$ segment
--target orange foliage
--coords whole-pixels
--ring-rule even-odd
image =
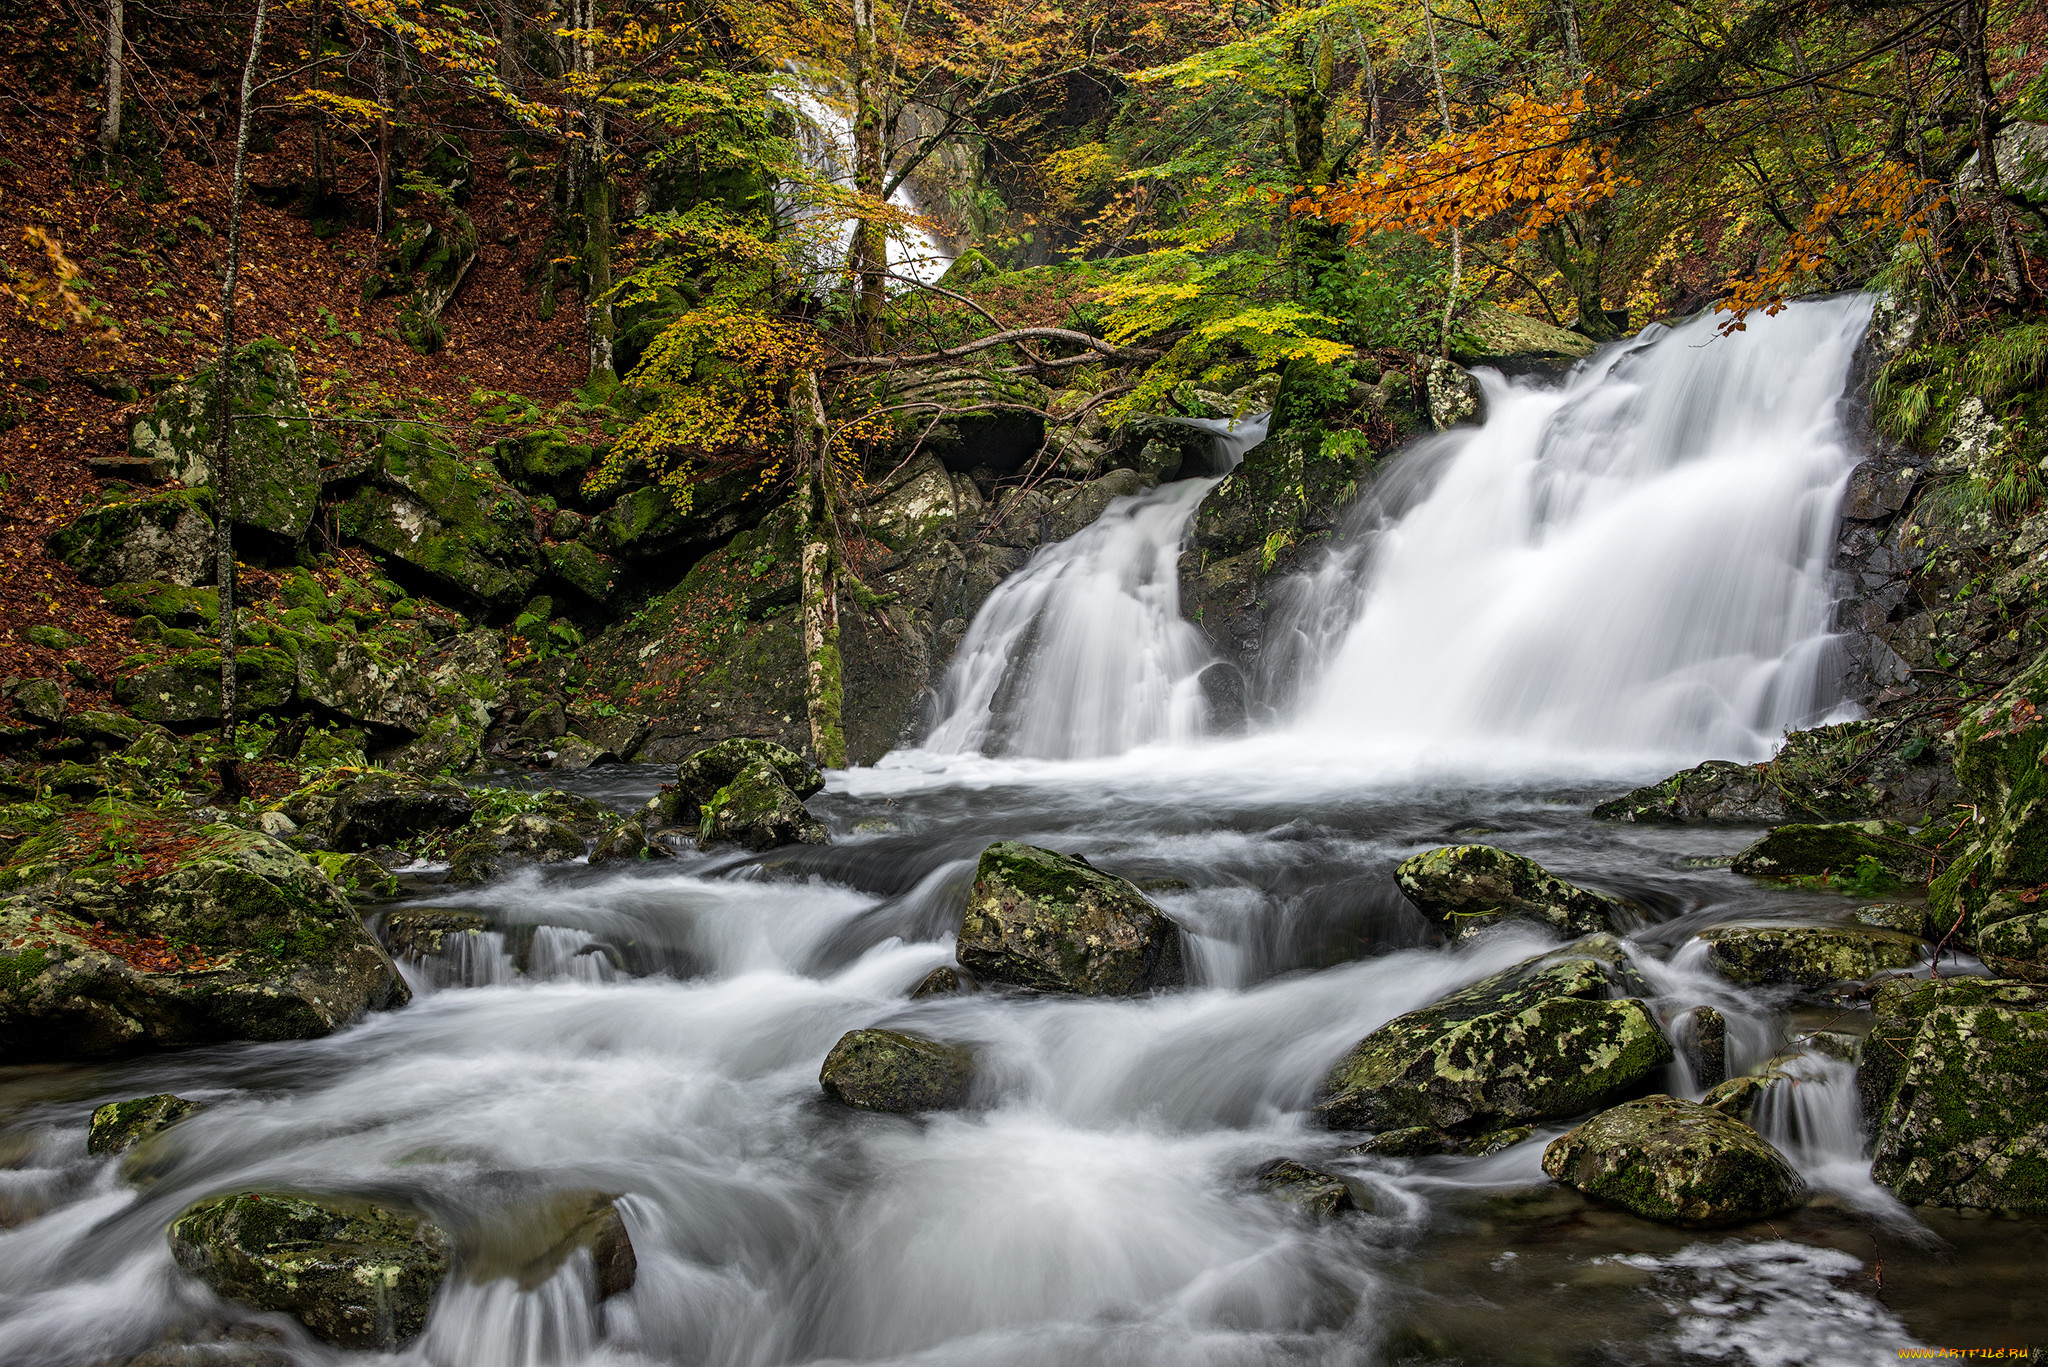
[[[1438,138],[1423,146],[1382,159],[1377,169],[1347,187],[1312,187],[1295,205],[1295,211],[1350,225],[1354,239],[1379,231],[1409,231],[1433,242],[1454,227],[1507,215],[1517,224],[1516,238],[1528,238],[1567,214],[1591,207],[1632,182],[1613,167],[1601,141],[1574,135],[1574,124],[1588,111],[1583,91],[1575,91],[1556,103],[1518,98],[1497,118],[1475,129]]]

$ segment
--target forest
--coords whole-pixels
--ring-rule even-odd
[[[2048,1352],[2036,1283],[2048,1234],[2048,805],[2048,10],[2007,0],[496,0],[22,0],[0,24],[0,1364],[428,1363],[1867,1364],[1921,1351]]]

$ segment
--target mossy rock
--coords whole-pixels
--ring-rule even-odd
[[[648,486],[626,491],[598,516],[594,537],[597,547],[634,567],[692,559],[758,522],[769,506],[768,498],[751,475],[727,475],[693,484],[689,511],[679,511],[667,488]]]
[[[218,591],[213,588],[190,587],[162,580],[150,580],[136,583],[123,582],[109,587],[103,595],[109,607],[118,612],[141,619],[155,619],[159,625],[180,623],[214,628],[218,621]],[[143,629],[139,620],[137,630]]]
[[[587,849],[583,838],[575,829],[538,812],[511,814],[467,828],[451,841],[449,879],[456,883],[483,883],[523,866],[559,862],[583,857]]]
[[[983,850],[957,942],[958,961],[978,977],[1038,990],[1094,996],[1127,996],[1183,984],[1185,977],[1178,927],[1127,881],[1099,871],[1081,858],[1014,842],[1002,842]]]
[[[1563,368],[1591,355],[1598,345],[1589,338],[1535,318],[1483,305],[1468,308],[1454,325],[1450,348],[1453,359],[1464,366],[1487,365],[1512,373]]]
[[[1370,1209],[1370,1202],[1361,1203],[1348,1182],[1340,1176],[1302,1164],[1290,1158],[1277,1158],[1261,1165],[1252,1175],[1264,1192],[1316,1219],[1327,1219],[1344,1212]]]
[[[1861,925],[1808,925],[1758,924],[1715,926],[1701,933],[1710,966],[1729,980],[1751,984],[1797,984],[1815,989],[1844,981],[1866,981],[1879,973],[1912,968],[1926,956],[1926,945],[1917,935]]]
[[[786,845],[827,843],[828,833],[804,806],[800,797],[784,782],[782,769],[770,760],[762,758],[746,766],[700,805],[698,845],[707,849],[719,843],[735,843],[751,850],[762,851]]]
[[[1871,997],[1872,1027],[1861,1052],[1857,1079],[1866,1127],[1873,1136],[1898,1095],[1900,1080],[1922,1025],[1936,1007],[1944,1005],[1963,1007],[1989,1006],[2012,1011],[2048,1011],[2048,986],[2022,981],[1968,977],[1931,979],[1901,977],[1882,983]]]
[[[400,890],[396,877],[383,866],[359,853],[314,850],[306,852],[308,859],[321,869],[342,892],[355,902],[380,902],[396,898]]]
[[[215,534],[210,497],[192,491],[178,490],[143,496],[90,509],[50,537],[49,551],[87,583],[101,587],[136,581],[163,581],[187,587],[212,581],[215,565]]]
[[[451,1269],[451,1244],[446,1232],[419,1216],[366,1202],[287,1192],[244,1192],[205,1200],[186,1209],[168,1228],[170,1247],[179,1267],[227,1299],[258,1309],[289,1314],[318,1339],[342,1348],[390,1352],[404,1346],[423,1330],[435,1294]]]
[[[222,665],[220,651],[213,649],[182,650],[115,682],[114,698],[138,717],[172,728],[220,720],[220,682]],[[293,702],[299,672],[295,660],[283,651],[266,647],[237,649],[236,654],[237,710],[245,714],[282,708]]]
[[[1674,1056],[1657,1020],[1639,998],[1613,996],[1617,985],[1643,991],[1618,940],[1598,934],[1523,963],[1392,1021],[1361,1040],[1328,1074],[1314,1112],[1323,1123],[1338,1128],[1382,1131],[1415,1128],[1471,1135],[1511,1125],[1562,1119],[1598,1108],[1637,1088]]]
[[[622,577],[618,564],[580,540],[543,547],[542,553],[548,572],[557,580],[591,603],[601,607],[610,605],[618,595]]]
[[[860,1109],[906,1114],[961,1108],[966,1103],[976,1073],[973,1050],[902,1031],[879,1029],[849,1031],[832,1049],[821,1068],[820,1083],[826,1094],[838,1102]]]
[[[2027,1216],[2048,1215],[2048,1099],[2044,1099],[2041,1080],[2048,1075],[2048,1009],[2028,1009],[1992,1001],[1942,1000],[1938,994],[1913,1035],[1878,1123],[1872,1151],[1872,1176],[1904,1201]]]
[[[1554,1179],[1648,1220],[1692,1226],[1737,1224],[1768,1218],[1804,1203],[1806,1186],[1781,1153],[1749,1127],[1708,1106],[1656,1094],[1602,1112],[1547,1146],[1543,1170]]]
[[[600,837],[590,852],[589,862],[592,867],[664,857],[668,852],[661,845],[650,843],[643,823],[637,819],[621,823]]]
[[[108,1103],[95,1109],[91,1117],[87,1145],[88,1152],[97,1155],[116,1155],[124,1152],[188,1116],[204,1109],[202,1105],[171,1094],[157,1094],[121,1102]]]
[[[0,904],[0,1049],[20,1060],[114,1056],[159,1047],[223,1041],[311,1038],[332,1033],[368,1010],[403,1004],[409,997],[387,955],[367,933],[341,893],[320,871],[271,836],[224,826],[204,826],[148,808],[104,800],[63,817],[45,832],[18,845],[0,872],[0,885],[12,892]]]
[[[1532,921],[1574,936],[1617,930],[1642,917],[1630,905],[1610,895],[1580,888],[1554,876],[1533,860],[1487,845],[1465,845],[1432,850],[1408,858],[1394,872],[1402,893],[1451,938],[1458,939],[1510,918]]]
[[[439,434],[413,423],[395,427],[380,445],[372,478],[339,511],[343,534],[391,558],[456,601],[497,612],[512,612],[529,597],[537,576],[539,543],[529,502],[484,462],[464,460]]]
[[[726,787],[747,768],[758,763],[766,764],[797,797],[806,798],[823,789],[824,779],[818,769],[787,748],[771,741],[736,737],[699,750],[677,765],[676,791],[701,803],[707,801],[720,789]],[[687,824],[691,818],[680,807],[672,817],[673,824]]]
[[[1740,851],[1731,867],[1735,873],[1759,877],[1813,879],[1849,883],[1864,891],[1927,883],[1934,860],[1933,852],[1914,842],[1906,828],[1898,823],[1873,819],[1862,821],[1815,824],[1791,824],[1778,827]]]
[[[384,941],[392,956],[417,959],[441,956],[450,936],[477,936],[490,928],[490,920],[482,914],[470,911],[430,907],[411,907],[392,912],[383,918],[381,929]]]
[[[293,543],[304,537],[321,489],[321,467],[338,458],[336,443],[317,429],[300,393],[298,369],[291,350],[265,338],[244,347],[233,358],[229,396],[233,419],[233,487],[228,506],[235,523]],[[191,489],[212,488],[219,391],[211,368],[186,383],[167,390],[129,426],[129,455],[162,468],[171,478]]]
[[[293,794],[281,804],[281,810],[304,829],[304,838],[336,851],[349,852],[402,844],[424,835],[460,829],[470,821],[476,807],[471,793],[458,784],[384,771],[331,776]]]

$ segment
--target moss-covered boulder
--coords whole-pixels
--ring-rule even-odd
[[[585,840],[575,829],[540,812],[515,813],[465,828],[449,845],[449,880],[458,883],[483,883],[523,866],[559,862],[582,857],[586,850]]]
[[[1973,818],[1964,852],[1929,888],[1929,923],[1945,929],[1960,922],[1963,943],[1975,949],[2004,921],[2024,922],[1989,937],[1998,972],[2048,980],[2048,947],[2034,925],[2040,891],[2048,882],[2048,727],[2048,655],[2041,656],[1992,697],[1966,707],[1956,729],[1955,768],[1972,804]]]
[[[170,1247],[179,1266],[223,1297],[257,1309],[289,1314],[320,1340],[348,1349],[394,1351],[414,1339],[424,1327],[434,1295],[451,1268],[451,1244],[446,1232],[419,1216],[366,1202],[286,1192],[244,1192],[205,1200],[186,1209],[168,1228]]]
[[[355,902],[378,902],[394,899],[400,891],[397,879],[388,869],[360,853],[317,850],[307,850],[305,856],[329,877],[336,887]]]
[[[820,771],[790,749],[771,741],[737,737],[699,750],[677,765],[676,793],[702,804],[754,764],[766,764],[798,798],[809,798],[825,785]],[[693,817],[680,805],[671,815],[672,824],[688,825]]]
[[[451,937],[480,935],[491,927],[490,919],[478,912],[436,907],[408,907],[392,912],[383,918],[380,928],[384,941],[394,957],[419,959],[440,956],[446,949]]]
[[[1509,1125],[1562,1119],[1604,1106],[1638,1087],[1673,1057],[1665,1036],[1643,1000],[1615,995],[1617,988],[1643,991],[1618,940],[1598,934],[1523,963],[1456,992],[1431,1006],[1396,1018],[1355,1045],[1327,1076],[1314,1112],[1323,1123],[1337,1128],[1381,1131],[1414,1128],[1471,1135]]]
[[[1590,338],[1533,317],[1483,305],[1468,307],[1455,323],[1451,341],[1451,357],[1463,366],[1492,366],[1510,374],[1565,368],[1591,355],[1598,347]]]
[[[1782,825],[1740,851],[1731,867],[1736,873],[1829,885],[1845,883],[1866,894],[1902,886],[1926,884],[1934,862],[1933,852],[1914,842],[1906,828],[1895,822],[1872,819],[1864,821]]]
[[[94,1110],[90,1121],[87,1145],[88,1152],[97,1155],[113,1155],[122,1153],[197,1111],[204,1109],[202,1105],[171,1094],[158,1094],[100,1106]]]
[[[821,1068],[820,1083],[826,1094],[839,1102],[860,1109],[907,1114],[959,1108],[966,1103],[975,1075],[974,1051],[964,1046],[948,1044],[904,1031],[865,1028],[847,1033],[832,1049]]]
[[[599,515],[593,539],[597,547],[630,565],[640,566],[693,559],[759,521],[771,501],[750,475],[721,476],[694,485],[688,511],[679,510],[667,489],[649,485],[624,493]]]
[[[1533,860],[1487,845],[1465,845],[1430,850],[1403,861],[1394,873],[1402,893],[1451,939],[1461,938],[1508,919],[1530,920],[1574,936],[1617,930],[1639,917],[1626,903],[1610,895],[1580,888],[1554,876]]]
[[[389,557],[454,601],[507,613],[527,600],[537,577],[539,546],[531,504],[484,460],[465,460],[437,432],[409,423],[394,428],[380,445],[370,479],[339,510],[343,534]]]
[[[2048,1215],[2048,1100],[2041,1083],[2048,1074],[2048,1002],[2022,999],[2008,988],[1977,986],[1963,993],[1946,992],[1944,983],[1907,1008],[1920,1013],[1902,1057],[1886,1060],[1879,1084],[1888,1092],[1877,1118],[1871,1174],[1905,1201],[2030,1216]],[[1899,1044],[1901,1020],[1873,1035],[1866,1061]]]
[[[1865,981],[1883,972],[1912,968],[1924,958],[1927,948],[1917,935],[1861,925],[1748,924],[1716,926],[1702,932],[1700,938],[1708,944],[1708,964],[1731,981],[1754,984],[1795,984],[1817,988],[1844,981]]]
[[[459,784],[384,771],[341,774],[318,782],[286,798],[280,809],[301,827],[305,840],[335,851],[350,852],[403,843],[423,835],[460,829],[470,821],[476,808],[471,793]]]
[[[650,841],[644,823],[636,819],[620,823],[599,837],[589,854],[589,862],[592,867],[666,857],[669,851],[663,846]]]
[[[210,496],[179,489],[110,503],[86,512],[49,537],[49,551],[87,583],[102,587],[136,581],[159,581],[184,586],[210,583],[215,571],[215,535]]]
[[[1917,824],[1947,809],[1960,795],[1948,752],[1938,741],[1905,720],[1844,722],[1790,733],[1776,757],[1762,764],[1709,761],[1595,807],[1595,818],[1642,824],[1685,823],[1776,824],[1801,821],[1831,822],[1878,817]]]
[[[102,799],[19,844],[0,875],[0,975],[0,1051],[19,1060],[110,1056],[168,1046],[241,1039],[268,1040],[317,1037],[339,1029],[367,1010],[402,1004],[408,995],[386,953],[365,931],[343,894],[315,867],[273,837]]]
[[[673,792],[665,787],[660,796],[662,825],[696,825],[700,848],[732,842],[757,851],[790,844],[822,844],[829,838],[824,828],[803,805],[803,799],[824,786],[819,772],[793,752],[774,742],[736,737],[702,749],[680,763]]]
[[[1289,1158],[1277,1158],[1262,1164],[1253,1174],[1254,1179],[1266,1193],[1314,1218],[1326,1219],[1341,1213],[1364,1208],[1349,1184],[1341,1176],[1308,1166]]]
[[[376,271],[369,277],[364,293],[366,302],[386,294],[405,292],[406,297],[394,320],[400,336],[411,348],[428,355],[444,346],[448,334],[440,315],[459,290],[476,259],[480,239],[474,223],[462,210],[449,208],[442,218],[401,217],[383,248]]]
[[[321,467],[339,454],[333,440],[319,432],[301,395],[296,361],[289,348],[264,338],[237,351],[230,369],[229,399],[233,416],[232,487],[228,507],[235,523],[287,541],[299,541],[308,528],[321,487]],[[187,383],[167,390],[129,426],[129,455],[162,469],[169,477],[190,488],[212,487],[218,395],[214,369],[207,369]]]
[[[1626,1103],[1601,1113],[1551,1143],[1544,1153],[1543,1168],[1551,1178],[1649,1220],[1686,1225],[1728,1225],[1767,1218],[1803,1204],[1806,1186],[1784,1157],[1754,1130],[1710,1107],[1658,1094]]]
[[[1001,842],[983,850],[956,946],[960,963],[981,978],[1038,990],[1096,996],[1134,995],[1185,982],[1178,927],[1126,880],[1099,871],[1081,858],[1014,842]]]
[[[190,726],[220,720],[221,654],[214,648],[177,650],[114,682],[114,698],[139,718],[168,727]],[[238,710],[244,714],[287,707],[295,698],[298,672],[294,659],[283,651],[268,647],[243,647],[235,652]]]
[[[1438,357],[1430,361],[1425,379],[1429,418],[1439,432],[1460,426],[1481,424],[1485,421],[1486,407],[1484,390],[1475,376],[1453,361]]]

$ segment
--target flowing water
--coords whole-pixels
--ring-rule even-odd
[[[922,748],[835,778],[814,804],[835,843],[754,856],[694,855],[620,871],[564,866],[430,899],[488,913],[494,929],[404,966],[416,1000],[326,1040],[202,1049],[106,1065],[0,1069],[0,1364],[103,1364],[166,1342],[239,1340],[308,1363],[349,1360],[282,1321],[224,1305],[175,1270],[162,1229],[185,1204],[219,1191],[293,1186],[407,1202],[434,1214],[473,1252],[496,1220],[553,1192],[617,1192],[640,1264],[632,1291],[597,1304],[587,1260],[532,1286],[456,1272],[404,1362],[487,1367],[563,1364],[1030,1364],[1878,1364],[1914,1347],[2048,1342],[2043,1226],[1903,1211],[1869,1183],[1848,1070],[1795,1040],[1856,1027],[1856,1015],[1726,983],[1705,968],[1695,933],[1730,918],[1840,916],[1838,898],[1769,889],[1717,868],[1753,831],[1598,825],[1589,805],[1680,760],[1757,752],[1775,728],[1824,709],[1825,528],[1850,459],[1834,414],[1861,305],[1798,306],[1717,350],[1685,330],[1604,353],[1562,391],[1492,383],[1493,422],[1401,456],[1342,548],[1289,601],[1304,679],[1291,712],[1247,738],[1201,742],[1174,697],[1206,657],[1173,612],[1171,560],[1201,480],[1140,494],[1005,582],[960,652],[949,715]],[[1658,1227],[1589,1203],[1540,1174],[1551,1127],[1492,1157],[1402,1160],[1351,1155],[1304,1112],[1329,1064],[1376,1025],[1539,950],[1542,937],[1513,929],[1449,950],[1392,887],[1392,865],[1419,849],[1470,838],[1495,842],[1648,909],[1630,944],[1665,1021],[1706,1004],[1725,1014],[1736,1069],[1783,1065],[1801,1080],[1757,1117],[1807,1175],[1817,1199],[1772,1223],[1708,1233]],[[1184,930],[1190,985],[1130,1002],[982,993],[908,1001],[911,985],[948,961],[978,851],[1004,837],[1075,851],[1145,887]],[[974,1045],[982,1066],[967,1110],[913,1119],[849,1112],[821,1098],[818,1065],[844,1031],[884,1023]],[[151,1150],[139,1188],[83,1148],[93,1105],[160,1090],[208,1103]],[[1373,1210],[1316,1225],[1262,1195],[1249,1173],[1281,1154],[1344,1172]],[[615,767],[573,781],[625,810],[651,794],[664,771]],[[1483,567],[1430,551],[1424,533],[1454,537]],[[1488,530],[1460,527],[1442,500],[1457,496]],[[234,1361],[199,1347],[152,1362]],[[1709,376],[1683,383],[1680,346]],[[1608,433],[1597,457],[1570,434]],[[1545,685],[1561,670],[1587,698]],[[1664,1087],[1699,1093],[1675,1066]]]

